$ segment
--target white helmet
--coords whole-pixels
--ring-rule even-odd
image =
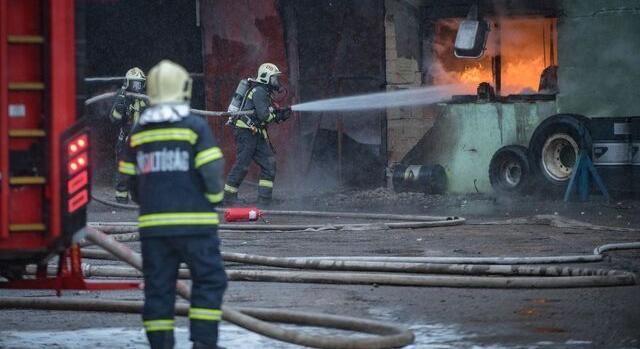
[[[272,77],[276,77],[282,73],[275,64],[269,63],[265,63],[259,66],[256,82],[257,81],[264,84],[277,86],[277,79],[272,79]]]
[[[137,92],[141,92],[143,91],[146,78],[144,73],[141,69],[137,67],[133,67],[126,72],[125,77],[124,88],[127,88],[131,87],[131,89]]]
[[[163,60],[152,68],[149,73],[147,88],[147,93],[149,97],[149,101],[151,105],[166,103],[188,103],[191,97],[192,85],[192,80],[189,76],[188,72],[181,66],[169,60]]]

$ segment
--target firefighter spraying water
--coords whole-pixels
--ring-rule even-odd
[[[291,109],[279,109],[277,105],[273,100],[273,94],[281,88],[279,80],[280,71],[277,66],[271,63],[264,63],[259,67],[256,79],[246,79],[241,81],[232,99],[229,111],[235,111],[254,110],[253,115],[237,114],[229,118],[227,125],[232,126],[237,148],[236,161],[228,175],[225,187],[226,204],[235,204],[238,200],[238,189],[248,172],[249,166],[253,160],[261,167],[258,187],[258,203],[263,206],[269,205],[272,200],[273,185],[276,173],[276,163],[273,146],[270,141],[267,130],[268,124],[285,122],[291,115]]]

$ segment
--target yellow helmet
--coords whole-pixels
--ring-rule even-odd
[[[275,64],[269,63],[265,63],[261,65],[260,65],[257,76],[256,81],[266,84],[271,84],[271,78],[272,76],[276,76],[281,74],[281,72]]]
[[[181,66],[169,60],[163,60],[150,70],[147,85],[147,93],[149,97],[150,104],[154,105],[164,103],[182,103],[189,102],[191,97],[192,85],[192,80],[189,76],[188,72]]]

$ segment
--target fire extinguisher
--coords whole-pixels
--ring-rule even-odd
[[[224,217],[226,222],[243,221],[255,221],[262,217],[262,212],[257,208],[254,207],[250,208],[228,208],[224,210]]]

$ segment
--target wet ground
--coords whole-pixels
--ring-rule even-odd
[[[416,343],[410,348],[640,348],[640,286],[597,288],[530,290],[395,287],[371,285],[288,284],[282,283],[232,282],[225,296],[226,305],[232,306],[280,308],[364,317],[409,326],[416,332]],[[469,224],[462,226],[423,229],[348,231],[337,230],[267,233],[221,233],[224,251],[276,256],[347,255],[458,256],[538,256],[588,254],[597,246],[605,243],[640,241],[640,223],[640,202],[627,200],[611,202],[566,203],[541,198],[497,199],[485,196],[427,196],[419,194],[395,194],[383,189],[368,191],[354,191],[310,196],[295,196],[278,193],[279,198],[288,199],[273,207],[279,209],[314,209],[334,211],[366,211],[464,216]],[[0,348],[145,348],[139,315],[8,310],[0,311]],[[221,344],[231,348],[295,348],[292,346],[249,334],[228,323],[222,327]],[[580,266],[623,269],[640,274],[640,251],[612,252],[604,262]],[[602,226],[622,227],[627,229],[598,229],[548,226],[531,220],[512,220],[542,214],[581,220]],[[90,221],[134,221],[136,211],[117,209],[92,203]],[[141,292],[100,292],[99,293],[69,292],[66,297],[142,299]],[[330,223],[328,219],[313,219],[266,217],[273,222],[291,222]],[[187,348],[186,321],[179,320],[179,348]],[[0,291],[0,295],[43,296],[52,293],[29,291]],[[497,220],[505,224],[482,225]]]

